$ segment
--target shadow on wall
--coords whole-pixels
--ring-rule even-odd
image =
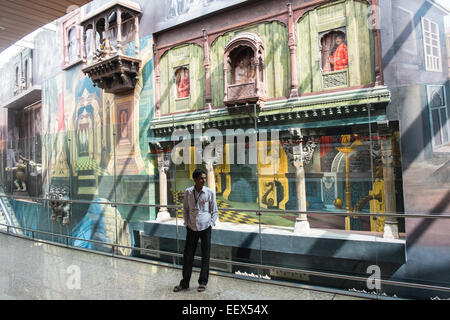
[[[128,224],[124,219],[122,219],[118,210],[109,205],[96,203],[91,203],[86,214],[76,226],[72,230],[72,236],[81,239],[98,241],[108,243],[112,243],[127,246],[133,246],[133,242]],[[77,239],[73,241],[72,245],[78,247],[105,252],[112,252],[111,246],[89,242]],[[119,252],[123,255],[129,256],[131,254],[131,250],[125,249],[119,249]],[[93,202],[108,202],[108,199],[96,198]]]

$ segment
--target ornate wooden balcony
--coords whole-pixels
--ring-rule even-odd
[[[91,78],[95,85],[109,93],[120,93],[134,89],[135,86],[139,78],[139,69],[142,60],[122,55],[116,55],[103,60],[102,60],[86,67],[82,71]]]
[[[80,22],[83,29],[83,58],[87,65],[82,71],[91,78],[95,85],[109,93],[119,93],[131,90],[134,88],[138,78],[141,60],[137,58],[139,55],[139,18],[141,14],[141,10],[138,4],[125,0],[114,0],[109,2],[102,7],[85,17]],[[134,57],[129,56],[129,49],[125,54],[125,47],[134,41]]]

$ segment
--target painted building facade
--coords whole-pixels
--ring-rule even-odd
[[[180,205],[184,189],[191,185],[194,168],[203,168],[208,176],[208,186],[216,192],[220,222],[213,236],[213,257],[237,263],[212,267],[226,272],[254,272],[245,262],[261,264],[261,277],[348,289],[364,289],[366,284],[351,280],[343,284],[335,279],[307,274],[312,270],[365,276],[370,265],[380,266],[382,279],[449,285],[449,271],[437,276],[428,270],[448,263],[448,223],[401,216],[405,213],[445,214],[448,210],[448,63],[443,18],[449,12],[431,1],[396,1],[331,0],[297,1],[167,1],[156,7],[152,1],[95,1],[73,11],[56,22],[54,30],[44,30],[36,36],[34,49],[25,49],[2,70],[1,104],[2,176],[4,215],[14,216],[19,226],[73,236],[73,246],[108,251],[107,246],[90,243],[82,239],[179,253],[184,235]],[[438,295],[445,298],[447,293],[382,286],[383,292],[411,297]],[[171,261],[172,257],[122,248],[121,254]],[[298,272],[279,272],[275,267],[295,268]],[[434,257],[424,264],[427,252]],[[358,217],[358,213],[374,214]]]

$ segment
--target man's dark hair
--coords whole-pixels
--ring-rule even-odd
[[[207,174],[206,173],[204,170],[200,169],[195,169],[192,176],[194,180],[195,180],[203,174]]]
[[[336,34],[336,38],[340,38],[339,37],[343,39],[345,42],[345,34],[343,32],[339,32]]]

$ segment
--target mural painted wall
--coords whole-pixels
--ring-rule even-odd
[[[125,43],[124,54],[141,59],[135,90],[113,94],[100,89],[82,70],[85,66],[79,63],[61,70],[62,30],[42,33],[37,39],[33,68],[42,82],[42,101],[35,119],[18,107],[0,109],[1,176],[13,195],[18,161],[10,151],[26,144],[15,137],[29,137],[30,118],[42,126],[33,143],[41,143],[42,191],[27,195],[56,198],[46,202],[13,200],[11,205],[21,226],[70,235],[82,239],[71,242],[75,246],[108,252],[110,247],[94,245],[84,240],[94,240],[131,246],[136,244],[145,223],[156,218],[158,209],[139,205],[160,203],[162,192],[167,191],[168,204],[182,205],[182,191],[192,184],[191,174],[197,166],[205,169],[216,193],[220,209],[220,221],[236,224],[236,232],[246,232],[251,225],[262,223],[264,227],[292,231],[300,215],[292,214],[286,210],[303,210],[312,229],[347,236],[354,231],[360,236],[383,237],[386,225],[398,226],[397,240],[383,239],[383,243],[406,243],[408,260],[402,264],[387,264],[386,278],[450,282],[447,270],[447,224],[421,220],[402,221],[401,213],[417,210],[434,214],[448,212],[448,103],[449,91],[448,76],[425,70],[422,21],[415,18],[413,26],[404,23],[405,10],[393,10],[392,34],[405,38],[392,41],[390,31],[385,30],[381,40],[367,22],[371,2],[355,0],[312,3],[309,8],[305,1],[294,1],[288,6],[277,1],[201,1],[166,1],[159,7],[152,1],[139,1],[143,12],[139,37]],[[243,150],[226,143],[223,150],[224,159],[234,150],[234,162],[170,165],[165,170],[168,141],[173,127],[182,126],[192,131],[195,122],[223,133],[227,129],[279,130],[282,137],[256,140],[258,146],[267,140],[270,146],[258,154],[256,163],[236,163],[239,156],[250,157],[249,139],[243,142]],[[230,61],[224,61],[227,43],[244,34],[251,34],[263,43],[264,108],[232,114],[225,103],[227,84],[252,83],[259,75],[252,74],[251,52],[246,49],[230,52]],[[338,271],[352,272],[370,262],[353,255],[341,270],[328,255],[325,267],[319,262],[314,267]],[[283,255],[287,243],[280,242],[277,252],[284,266],[311,267],[310,256]],[[427,4],[411,8],[443,29],[442,12]],[[383,218],[355,218],[350,214],[394,212],[399,214],[393,222]],[[248,259],[256,253],[243,245],[232,252],[239,259]],[[92,12],[109,1],[93,1],[82,9],[86,13]],[[311,216],[312,211],[347,214],[340,216]],[[376,63],[382,57],[384,61],[384,82],[378,82],[382,66]],[[270,213],[243,212],[241,209],[273,209]],[[159,190],[164,173],[167,177],[167,190]],[[156,151],[150,149],[149,143],[165,145]],[[221,9],[238,3],[243,5],[230,11]],[[181,217],[181,211],[171,210],[171,218]],[[0,89],[3,98],[5,88],[15,89],[11,82]],[[60,199],[77,201],[66,205],[57,204]],[[158,94],[161,109],[158,115],[155,110]],[[411,30],[411,37],[398,31]],[[135,41],[139,41],[139,53],[135,51]],[[224,63],[229,63],[228,74],[224,70]],[[206,108],[210,97],[212,108]],[[121,254],[130,255],[129,249]]]
[[[147,203],[154,203],[153,168],[149,158],[146,128],[153,115],[153,75],[152,36],[140,38],[142,66],[139,76],[139,80],[134,91],[124,95],[115,95],[106,93],[94,85],[90,79],[83,74],[81,65],[75,66],[50,78],[43,83],[43,100],[42,107],[43,129],[43,157],[44,187],[47,194],[54,186],[67,187],[69,199],[106,202]],[[132,223],[150,219],[154,216],[154,209],[144,207],[122,206],[115,208],[104,204],[94,205],[75,203],[71,207],[70,221],[67,225],[68,233],[85,237],[89,234],[99,239],[114,241],[119,238],[112,237],[111,233],[116,227],[116,221],[125,228],[127,236],[121,240],[125,244],[131,244]],[[98,223],[104,224],[101,230],[93,231],[89,224]],[[96,214],[89,214],[93,209]],[[100,237],[99,232],[106,235]],[[109,217],[104,219],[104,214]],[[86,233],[84,229],[91,231]]]

